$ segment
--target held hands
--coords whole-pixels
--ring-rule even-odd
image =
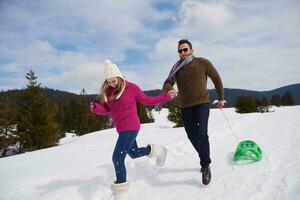
[[[167,93],[171,96],[172,99],[176,97],[177,96],[177,92],[175,90],[171,90]]]

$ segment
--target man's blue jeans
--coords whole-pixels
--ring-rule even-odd
[[[139,148],[137,145],[136,138],[139,131],[140,130],[136,130],[132,131],[127,131],[119,133],[119,135],[113,154],[112,158],[115,170],[116,178],[115,184],[116,183],[121,183],[126,181],[126,175],[125,158],[127,154],[132,158],[134,159],[140,157],[150,154],[151,148],[150,146]]]
[[[190,107],[184,108],[182,110],[182,118],[184,123],[184,127],[188,137],[193,146],[198,153],[198,155],[200,159],[200,164],[203,168],[204,167],[208,166],[211,162],[210,156],[209,139],[207,132],[209,113],[209,104],[201,104]]]

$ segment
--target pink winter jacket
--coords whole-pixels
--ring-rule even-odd
[[[106,104],[95,103],[95,107],[91,111],[99,115],[107,115],[111,112],[113,122],[116,128],[118,133],[131,130],[140,130],[140,121],[137,112],[136,103],[139,102],[146,106],[153,105],[166,102],[171,100],[171,96],[168,93],[154,97],[150,97],[145,95],[142,91],[136,84],[126,81],[125,89],[123,93],[120,98],[116,100],[110,101]]]

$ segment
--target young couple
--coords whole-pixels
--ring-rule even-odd
[[[127,193],[129,186],[126,176],[125,158],[127,154],[133,159],[144,156],[152,158],[156,158],[156,165],[162,167],[166,161],[167,149],[161,145],[150,144],[145,147],[138,147],[136,140],[140,127],[140,122],[137,113],[136,102],[139,102],[146,106],[160,104],[169,101],[177,96],[177,92],[173,89],[173,84],[177,84],[182,110],[182,117],[188,138],[199,155],[203,184],[208,185],[211,178],[211,174],[209,164],[211,163],[208,136],[207,132],[209,113],[209,96],[207,88],[207,76],[209,76],[213,82],[218,93],[219,98],[218,107],[221,108],[224,106],[224,95],[222,82],[218,73],[209,60],[202,58],[193,56],[193,49],[190,41],[183,39],[178,42],[178,52],[180,59],[174,64],[168,77],[164,83],[163,89],[164,93],[155,97],[146,96],[138,86],[133,83],[126,81],[116,65],[107,60],[104,67],[105,79],[100,92],[100,103],[90,103],[90,108],[91,112],[101,115],[111,114],[113,122],[118,132],[118,137],[112,157],[116,175],[116,179],[111,185],[113,195],[116,200],[122,200],[127,199]]]

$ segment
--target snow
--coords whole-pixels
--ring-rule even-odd
[[[79,137],[74,133],[67,133],[69,132],[65,133],[65,137],[64,137],[59,140],[59,145],[61,145],[71,142],[77,137]]]
[[[149,143],[161,144],[168,148],[168,156],[164,168],[155,167],[155,160],[145,157],[136,159],[126,158],[128,177],[130,183],[129,200],[164,200],[168,199],[173,200],[210,200],[215,199],[230,200],[234,199],[269,200],[294,200],[300,196],[300,129],[300,106],[272,108],[275,112],[242,114],[235,113],[233,108],[222,109],[236,135],[236,139],[221,111],[213,108],[210,113],[209,130],[212,164],[212,182],[207,186],[202,185],[198,158],[192,146],[189,142],[183,128],[172,128],[173,124],[167,120],[167,110],[163,110],[159,113],[153,113],[156,123],[143,124],[137,140],[140,147]],[[110,184],[114,181],[114,171],[111,159],[111,155],[117,138],[117,134],[114,129],[110,129],[92,133],[79,137],[75,137],[69,134],[66,138],[62,140],[59,146],[0,159],[0,200],[31,200],[35,199],[44,200],[98,200],[111,198]],[[263,149],[263,157],[261,161],[249,164],[238,164],[231,161],[238,142],[244,140],[253,140]]]

